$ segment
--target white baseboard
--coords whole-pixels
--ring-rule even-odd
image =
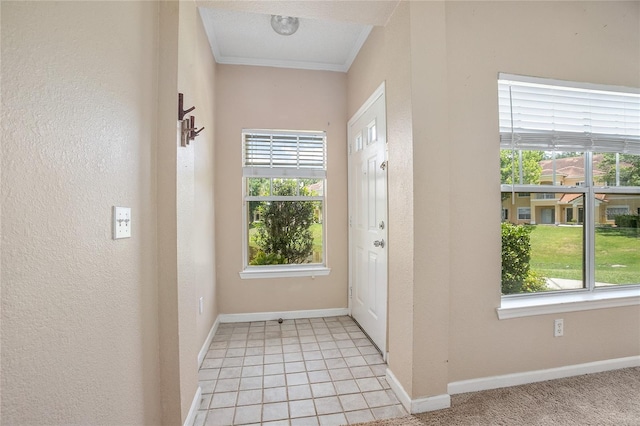
[[[629,357],[586,363],[555,368],[496,376],[453,382],[448,385],[448,393],[451,395],[520,385],[562,378],[586,374],[589,374],[625,368],[640,366],[640,356]]]
[[[392,389],[402,404],[409,413],[414,414],[448,408],[451,406],[450,394],[445,394],[428,397],[425,397],[412,400],[390,369],[386,369],[386,379]]]
[[[220,323],[250,322],[276,320],[280,318],[285,319],[296,319],[321,317],[344,316],[349,314],[348,308],[335,308],[333,309],[303,310],[297,311],[268,312],[233,314],[221,314],[217,317]]]
[[[449,383],[446,394],[415,399],[411,399],[390,369],[386,369],[386,378],[391,388],[407,411],[412,414],[449,408],[451,404],[450,395],[494,389],[521,385],[556,379],[633,367],[640,367],[640,355],[628,357],[587,363],[554,368],[467,380]]]
[[[198,355],[198,367],[202,366],[202,363],[206,356],[207,351],[218,328],[220,321],[220,314],[214,322],[210,331]]]
[[[192,426],[194,423],[198,408],[199,407],[202,395],[202,391],[201,387],[198,387],[193,400],[188,414],[184,422],[184,426]]]
[[[388,367],[386,370],[386,379],[398,399],[402,404],[408,412],[410,412],[411,406],[411,399],[404,389],[395,376]]]
[[[411,401],[411,414],[415,414],[425,412],[439,410],[449,408],[451,407],[451,398],[449,394],[443,394],[434,396],[421,398],[419,398]]]

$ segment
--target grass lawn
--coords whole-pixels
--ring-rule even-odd
[[[570,227],[535,225],[531,234],[531,269],[548,278],[561,278],[581,280],[583,265],[583,228],[578,226]],[[595,244],[596,282],[616,284],[623,284],[640,283],[640,238],[635,229],[613,228],[597,228]]]
[[[322,259],[322,241],[323,237],[322,224],[316,223],[310,227],[313,237],[313,246],[314,258],[318,256]],[[322,260],[319,261],[322,262]]]

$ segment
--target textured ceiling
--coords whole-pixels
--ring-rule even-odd
[[[200,13],[217,63],[269,66],[346,72],[366,39],[373,25],[384,25],[395,8],[398,0],[387,1],[199,1]],[[295,16],[300,18],[300,26],[297,32],[290,36],[282,36],[275,33],[270,24],[271,14]]]
[[[288,0],[272,1],[258,0],[250,1],[226,0],[197,0],[198,7],[207,8],[212,8],[264,14],[284,15],[316,19],[358,23],[367,25],[384,26],[395,9],[400,0],[357,0],[353,1],[347,0]]]

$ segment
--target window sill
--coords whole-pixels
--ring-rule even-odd
[[[276,278],[299,277],[306,277],[325,276],[330,274],[331,269],[321,265],[306,267],[302,266],[298,267],[261,267],[249,268],[239,273],[241,279],[259,279]]]
[[[635,286],[631,288],[598,290],[591,292],[584,291],[551,295],[541,295],[537,297],[503,297],[501,305],[497,310],[499,320],[515,318],[569,312],[618,307],[640,305],[640,288]]]

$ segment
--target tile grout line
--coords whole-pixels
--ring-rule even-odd
[[[234,355],[244,355],[241,362],[240,377],[238,381],[237,394],[234,399],[235,403],[231,408],[236,416],[239,408],[252,405],[239,405],[241,392],[240,386],[245,370],[258,365],[261,366],[260,407],[262,421],[264,414],[265,396],[267,389],[263,378],[268,376],[265,371],[267,351],[267,339],[274,338],[279,340],[280,350],[273,353],[282,355],[282,362],[271,363],[282,365],[282,371],[286,401],[279,402],[286,405],[288,416],[285,422],[296,419],[290,411],[291,403],[297,401],[292,399],[291,386],[297,386],[290,382],[291,376],[286,375],[304,373],[305,383],[299,385],[307,387],[309,397],[297,400],[302,401],[308,400],[313,404],[316,420],[325,415],[318,413],[317,400],[323,398],[332,398],[342,410],[336,413],[327,413],[326,415],[341,415],[344,420],[350,422],[347,417],[347,413],[366,411],[370,416],[366,419],[357,419],[353,421],[366,421],[378,417],[375,410],[398,406],[399,402],[394,398],[389,397],[389,386],[384,379],[384,375],[374,366],[383,364],[382,360],[370,359],[374,356],[372,352],[365,353],[363,347],[372,346],[370,342],[355,323],[349,317],[340,317],[349,319],[341,321],[334,319],[329,323],[326,319],[316,320],[295,320],[288,324],[270,326],[269,322],[245,323],[237,323],[233,326],[223,326],[219,329],[210,346],[210,350],[217,350],[224,351],[224,359],[232,348],[241,347],[244,351],[235,351]],[[343,364],[339,366],[348,373],[348,380],[354,384],[356,392],[340,392],[335,383],[342,381],[329,373],[337,368],[330,367],[327,363],[327,359],[341,359]],[[346,411],[344,405],[348,395],[360,395],[366,406]],[[386,402],[380,401],[381,405],[374,406],[364,395],[372,392],[382,392],[386,397]],[[246,349],[261,346],[262,351],[256,351],[256,355],[260,357],[261,363],[253,364],[258,359],[250,360],[251,364],[245,365],[245,357],[254,356]],[[325,396],[315,396],[313,390],[323,383],[330,384],[331,392]],[[211,401],[203,407],[206,415],[210,414],[214,404],[214,397],[218,386],[217,381],[211,391]],[[310,374],[317,370],[311,370],[323,366],[318,370],[326,372],[328,381],[319,380],[314,382]],[[327,354],[322,351],[331,350],[332,346],[341,356],[334,358],[324,358]],[[377,388],[367,389],[363,386],[367,378],[375,381]],[[261,345],[249,345],[250,337],[257,337],[261,335]],[[286,366],[297,362],[301,363],[288,373]],[[296,347],[291,347],[292,351],[286,353],[284,345],[294,343]],[[226,362],[222,361],[219,366],[217,380],[219,378]],[[290,357],[293,361],[285,361],[285,356],[289,353],[300,355]],[[369,372],[361,376],[356,370],[367,368]],[[319,345],[324,342],[332,342],[325,349]],[[242,339],[243,344],[228,344]],[[308,357],[304,355],[310,352],[319,352]],[[349,352],[350,348],[355,348],[358,352]],[[368,345],[361,344],[364,337]],[[350,342],[338,346],[340,341]],[[346,358],[352,358],[352,362],[347,363]],[[355,357],[360,357],[356,364]],[[321,361],[314,366],[314,361]],[[278,361],[277,357],[271,361]],[[321,337],[327,335],[331,338]],[[278,333],[269,335],[270,332]],[[287,341],[288,338],[296,339]],[[223,340],[225,344],[219,344]],[[222,355],[219,351],[216,355]]]

